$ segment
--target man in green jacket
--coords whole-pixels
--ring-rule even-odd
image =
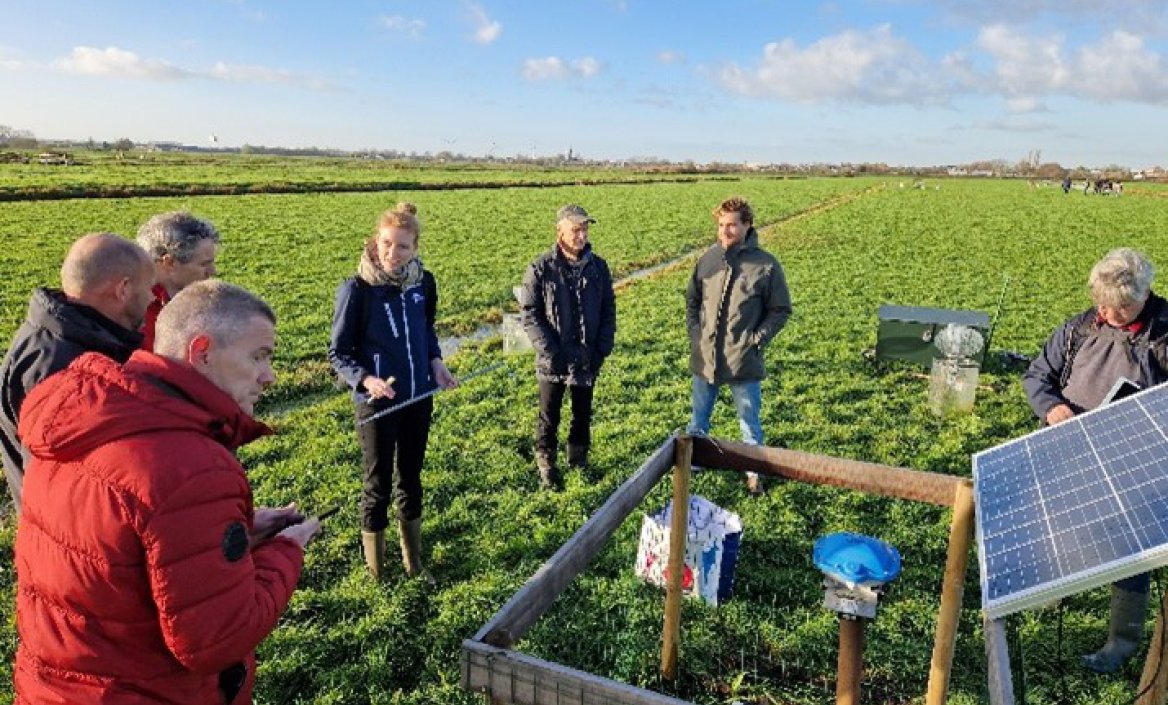
[[[723,202],[713,211],[718,227],[718,242],[709,248],[698,261],[686,291],[686,317],[691,350],[690,369],[693,375],[692,416],[688,429],[690,434],[706,434],[720,387],[725,383],[731,389],[744,443],[763,445],[763,434],[760,421],[761,383],[766,374],[763,350],[784,326],[792,311],[783,269],[775,257],[759,247],[752,209],[744,199],[735,196]],[[753,495],[763,490],[757,474],[748,472],[748,488]]]

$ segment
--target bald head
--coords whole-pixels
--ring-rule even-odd
[[[73,244],[66,256],[61,269],[61,286],[66,295],[79,299],[117,280],[138,275],[144,266],[152,264],[146,252],[134,242],[113,233],[92,233],[82,237]]]
[[[61,287],[67,297],[96,309],[108,318],[129,329],[138,329],[151,298],[150,290],[154,282],[154,265],[146,252],[134,242],[112,233],[92,233],[82,237],[73,244],[66,256],[61,269]]]

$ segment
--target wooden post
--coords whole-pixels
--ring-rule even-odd
[[[947,558],[942,587],[942,591],[925,705],[943,705],[946,700],[961,610],[964,585],[973,530],[974,508],[972,483],[968,480],[956,486]]]
[[[1153,636],[1137,691],[1144,694],[1136,701],[1136,705],[1164,705],[1168,700],[1168,647],[1168,642],[1165,638],[1165,626],[1164,619],[1165,609],[1168,609],[1168,592],[1162,598],[1162,603],[1157,617]]]
[[[1007,639],[1005,619],[989,619],[983,617],[983,629],[987,662],[987,683],[991,705],[1014,705],[1014,698]]]
[[[838,656],[836,700],[837,705],[860,705],[860,687],[863,671],[863,654],[865,635],[865,620],[861,618],[851,619],[840,616],[839,621],[839,652]]]
[[[693,446],[691,437],[683,436],[675,440],[675,458],[670,546],[668,568],[661,670],[664,677],[669,680],[676,679],[679,647],[680,619],[688,526],[689,482]]]

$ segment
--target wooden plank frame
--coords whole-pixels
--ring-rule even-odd
[[[472,638],[463,641],[461,682],[465,690],[486,694],[497,705],[689,705],[684,701],[515,652],[512,648],[595,557],[618,528],[677,461],[689,465],[690,458],[674,458],[687,444],[678,444],[676,435],[666,440]],[[870,463],[702,437],[692,437],[692,464],[709,469],[753,472],[816,484],[822,484],[954,508],[927,694],[926,705],[943,705],[947,695],[969,549],[972,541],[973,507],[972,483],[967,479]]]

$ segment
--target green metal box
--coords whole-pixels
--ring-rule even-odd
[[[948,324],[964,325],[979,330],[988,344],[990,321],[988,314],[982,312],[953,310],[883,304],[879,307],[876,355],[877,359],[897,359],[909,361],[928,367],[934,358],[943,356],[934,343],[935,335]],[[984,358],[985,347],[975,359],[980,366]]]

